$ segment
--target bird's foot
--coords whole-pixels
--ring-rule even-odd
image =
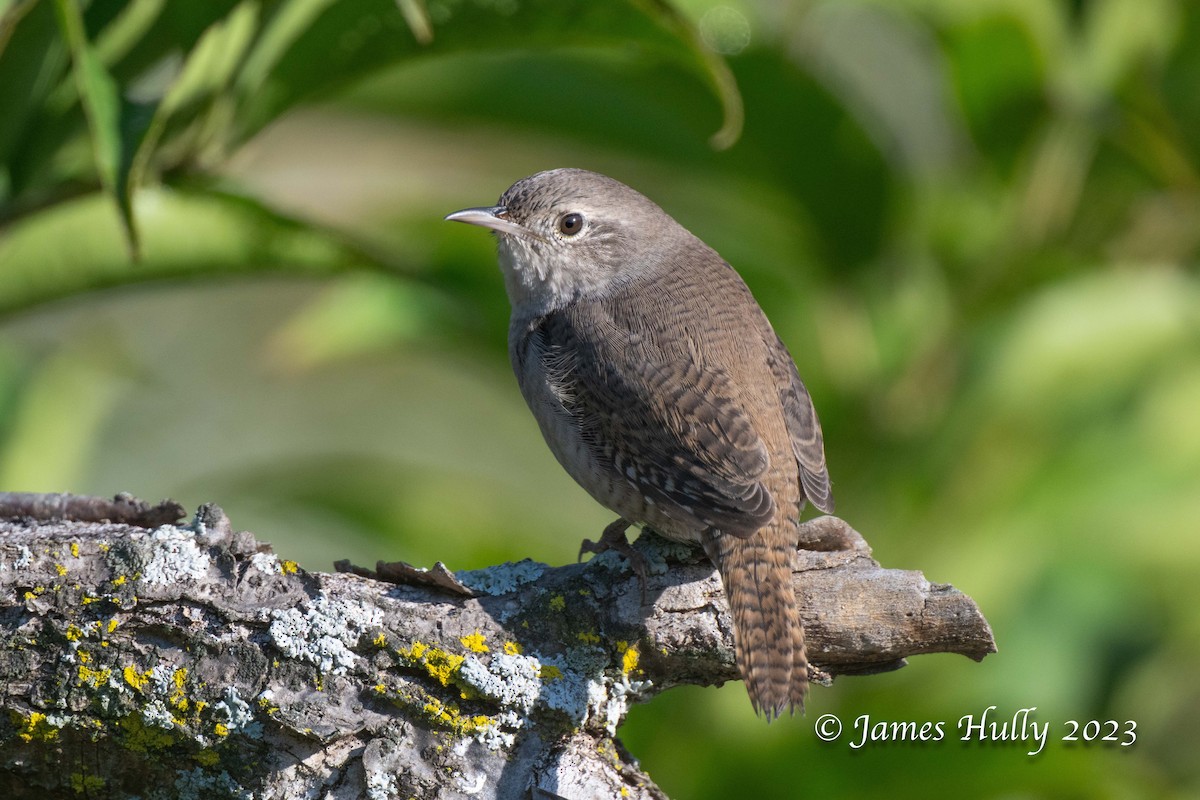
[[[581,561],[585,553],[598,555],[612,550],[625,557],[639,581],[643,605],[648,597],[646,592],[648,569],[647,560],[643,554],[633,548],[626,535],[627,530],[632,524],[623,518],[619,518],[604,529],[599,542],[594,542],[589,539],[583,539],[578,557]]]

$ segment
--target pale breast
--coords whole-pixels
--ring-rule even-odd
[[[680,541],[699,544],[700,531],[681,525],[661,512],[638,488],[638,483],[634,476],[622,474],[614,466],[607,443],[588,439],[579,418],[570,409],[576,398],[570,375],[577,366],[574,353],[557,351],[525,323],[514,323],[510,341],[510,354],[522,393],[537,422],[548,447],[567,473],[599,503],[632,523],[650,526],[662,535]]]

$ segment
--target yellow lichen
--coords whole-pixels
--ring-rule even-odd
[[[428,674],[444,686],[448,686],[465,660],[463,656],[450,653],[438,648],[432,648],[420,642],[414,642],[410,648],[401,648],[397,650],[397,654],[414,666],[422,667]]]
[[[433,699],[426,703],[423,709],[431,720],[445,724],[450,724],[453,718],[446,706],[436,699]]]
[[[514,641],[505,641],[503,645],[503,652],[507,655],[513,656],[523,654],[523,647],[518,643]]]
[[[121,575],[112,580],[112,584],[115,586],[120,586],[124,585],[127,581],[127,576]]]
[[[622,671],[625,675],[629,675],[638,665],[640,654],[636,644],[631,645],[624,641],[617,641],[617,651],[622,655],[621,666]]]
[[[219,754],[212,750],[204,750],[192,756],[195,761],[206,767],[213,767],[219,762],[220,758]]]
[[[80,553],[80,549],[78,543],[73,542],[70,546],[70,551],[72,556],[78,558]]]
[[[10,713],[18,729],[18,735],[24,742],[43,741],[50,741],[56,739],[60,731],[50,723],[45,714],[38,712],[31,712],[29,716],[25,717],[17,712]]]
[[[563,676],[562,670],[553,665],[542,665],[537,673],[540,680],[553,680],[562,678]]]
[[[601,640],[601,636],[589,631],[582,631],[577,634],[577,638],[581,641],[588,644],[598,644]]]
[[[489,652],[489,648],[485,642],[485,636],[478,630],[472,634],[460,638],[461,643],[469,650],[476,653],[484,653]]]
[[[64,576],[67,574],[68,570],[66,566],[57,562],[54,566],[56,571],[59,576]]]
[[[485,715],[477,715],[469,717],[463,716],[455,704],[444,704],[436,698],[430,698],[421,709],[430,721],[447,728],[457,735],[469,735],[494,725],[496,721]]]
[[[93,687],[99,687],[108,683],[111,676],[111,670],[107,669],[95,670],[82,664],[77,667],[77,680],[80,685],[89,685]]]
[[[386,635],[381,631],[373,640],[373,645],[377,647],[385,647],[387,643]]]
[[[107,632],[110,633],[114,632],[117,628],[119,624],[117,618],[113,618],[108,621],[107,627]]]
[[[281,569],[284,574],[294,574],[298,572],[299,566],[297,562],[293,560],[281,560],[280,565]]]
[[[143,691],[149,680],[150,674],[150,670],[140,674],[133,666],[126,666],[123,670],[123,675],[125,682],[138,691]]]
[[[462,656],[447,653],[437,649],[432,649],[426,660],[425,666],[428,673],[443,685],[448,685],[451,679],[461,666],[464,660]]]
[[[65,636],[68,641],[78,641],[84,636],[82,629],[81,629],[73,623],[69,624],[65,633]]]
[[[552,596],[549,602],[549,607],[551,611],[558,612],[562,612],[566,607],[565,597],[561,594],[557,594]]]
[[[230,732],[228,726],[219,722],[214,725],[214,733],[219,737],[227,737]]]
[[[621,765],[621,760],[620,755],[613,743],[612,740],[606,739],[599,741],[596,746],[596,750],[597,754],[619,769]]]
[[[167,701],[172,710],[172,717],[177,724],[184,725],[189,721],[187,712],[194,706],[186,695],[185,689],[189,670],[181,667],[176,669],[172,674],[172,683],[173,687]],[[193,715],[198,715],[200,710],[198,703]]]

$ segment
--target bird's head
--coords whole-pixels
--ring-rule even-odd
[[[549,313],[584,297],[600,295],[660,264],[664,238],[683,230],[668,214],[636,190],[603,175],[580,169],[558,169],[541,172],[518,181],[502,194],[496,206],[469,208],[447,215],[445,219],[486,227],[497,233],[500,262],[513,311],[531,316]]]

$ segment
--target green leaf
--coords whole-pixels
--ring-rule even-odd
[[[0,109],[0,161],[7,170],[7,188],[0,172],[0,218],[11,218],[79,192],[79,185],[89,187],[100,180],[89,134],[89,120],[81,103],[80,90],[55,3],[29,0],[16,6],[0,23]],[[163,158],[157,142],[148,148],[138,138],[154,118],[154,107],[170,88],[196,43],[213,24],[226,16],[237,5],[231,0],[207,0],[202,3],[169,3],[165,0],[121,0],[84,4],[83,30],[87,31],[88,48],[116,83],[122,98],[121,129],[127,156],[138,149],[153,149],[156,158],[145,162],[166,170],[191,157],[191,149],[175,146]],[[138,186],[138,174],[126,179],[131,188]]]
[[[190,52],[178,73],[160,95],[158,101],[143,104],[149,116],[126,175],[127,195],[143,184],[161,138],[170,126],[190,133],[191,149],[201,149],[214,131],[228,126],[225,118],[232,109],[225,99],[226,91],[257,29],[257,3],[243,2],[226,17],[207,28]]]
[[[0,313],[84,291],[138,282],[192,276],[285,270],[291,273],[327,274],[352,268],[384,268],[332,234],[286,219],[251,201],[227,195],[148,188],[137,193],[133,206],[142,227],[142,260],[131,264],[121,233],[121,222],[103,195],[94,194],[63,203],[12,225],[0,241]]]
[[[136,259],[140,250],[138,232],[133,213],[129,177],[133,156],[146,133],[153,117],[143,104],[128,102],[122,98],[117,83],[98,57],[87,38],[82,13],[78,4],[72,0],[56,0],[55,6],[63,36],[71,53],[72,69],[91,135],[94,160],[101,183],[115,203],[121,218],[130,254]]]
[[[543,46],[559,52],[603,49],[649,62],[672,61],[715,89],[724,107],[724,123],[712,142],[725,147],[737,137],[742,121],[741,99],[724,61],[701,44],[692,24],[671,5],[660,0],[617,0],[607,3],[497,3],[468,8],[453,3],[410,0],[287,0],[275,3],[221,0],[197,4],[171,4],[153,0],[83,6],[70,0],[16,6],[0,28],[0,48],[10,33],[13,41],[0,55],[0,98],[7,113],[0,120],[0,150],[9,172],[0,174],[0,197],[9,194],[2,215],[12,217],[57,200],[68,184],[98,180],[117,204],[133,254],[138,251],[138,225],[131,203],[133,192],[153,175],[181,167],[192,170],[221,162],[229,152],[292,107],[347,88],[364,77],[432,55],[470,51],[510,51]]]
[[[428,3],[427,12],[432,26],[432,41],[424,46],[419,26],[413,29],[406,15],[409,5],[381,0],[295,0],[275,7],[264,23],[263,32],[238,79],[237,142],[248,138],[288,108],[322,96],[380,70],[428,56],[471,50],[478,51],[547,47],[555,49],[590,47],[635,49],[650,57],[678,62],[695,71],[715,91],[722,105],[724,122],[712,141],[716,147],[729,146],[741,132],[742,108],[739,92],[723,59],[702,45],[693,25],[671,5],[661,0],[609,0],[605,3],[536,1],[465,6],[446,2]]]
[[[666,30],[673,32],[686,49],[680,54],[684,61],[690,62],[702,72],[722,103],[723,117],[722,127],[710,137],[710,143],[715,149],[722,150],[732,146],[740,137],[744,122],[744,108],[734,75],[723,58],[703,43],[695,26],[673,6],[663,0],[643,0],[639,4],[650,18],[657,20]]]
[[[0,117],[0,162],[4,167],[8,185],[0,187],[0,200],[7,200],[6,195],[16,192],[23,181],[22,176],[36,170],[36,165],[27,160],[13,157],[28,141],[32,133],[32,121],[42,113],[45,100],[67,68],[69,56],[62,42],[51,3],[25,3],[8,11],[0,21],[0,107],[4,110]]]
[[[258,3],[242,2],[225,18],[211,24],[188,55],[184,67],[164,97],[162,111],[166,114],[174,113],[184,107],[218,95],[228,87],[242,62],[247,49],[258,29]]]

